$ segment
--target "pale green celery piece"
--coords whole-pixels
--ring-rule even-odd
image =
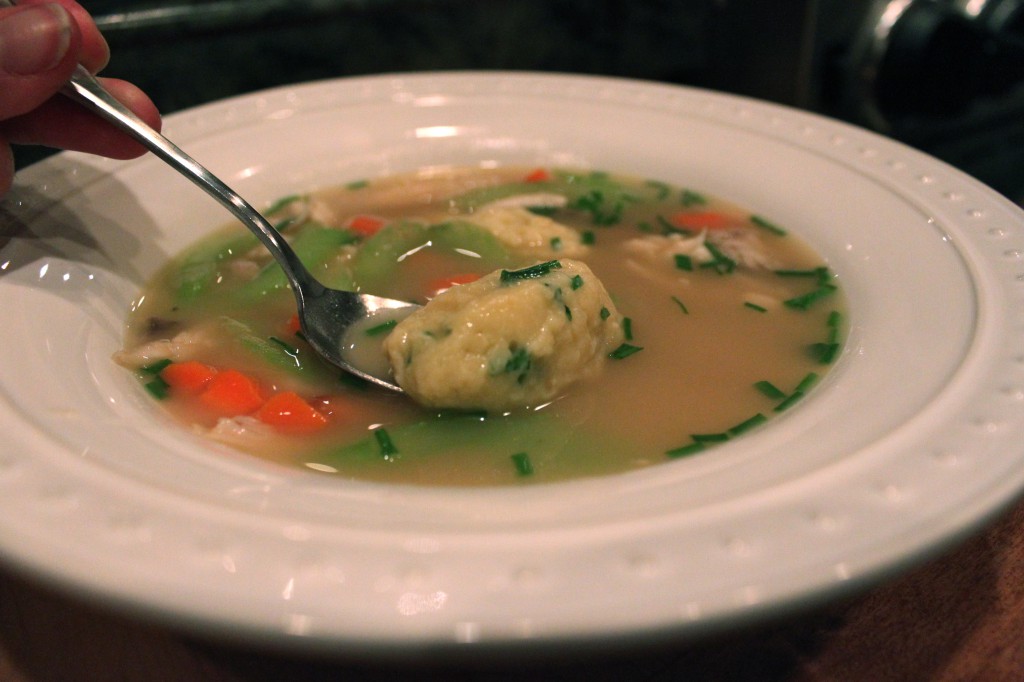
[[[507,251],[497,238],[485,229],[464,221],[451,221],[431,226],[413,222],[400,222],[391,224],[380,230],[363,244],[353,261],[352,274],[360,290],[373,293],[384,292],[388,284],[395,278],[401,257],[414,250],[429,244],[429,248],[453,252],[468,251],[479,255],[480,259],[474,258],[474,266],[495,269],[507,263],[508,259]]]
[[[363,292],[379,292],[393,275],[400,257],[418,247],[425,245],[428,240],[427,233],[427,224],[403,221],[390,224],[381,229],[363,243],[353,261],[352,272],[354,279]]]
[[[509,417],[495,416],[484,418],[479,414],[451,412],[432,416],[418,422],[404,425],[387,425],[387,433],[397,452],[385,458],[372,435],[348,445],[326,449],[308,459],[344,470],[348,467],[401,466],[403,461],[441,457],[453,462],[460,457],[492,457],[497,466],[507,466],[509,481],[515,478],[515,470],[508,458],[512,453],[527,452],[534,469],[533,480],[600,474],[608,467],[608,462],[626,452],[636,451],[636,445],[606,433],[582,434],[574,424],[544,412],[522,413]]]
[[[218,234],[202,241],[191,249],[180,259],[178,268],[171,280],[171,287],[176,293],[178,304],[190,303],[205,293],[215,281],[218,268],[220,263],[247,252],[260,244],[255,236],[248,232],[238,233],[233,231],[226,234]]]
[[[494,268],[500,267],[508,263],[509,255],[503,244],[489,231],[467,221],[461,220],[456,220],[431,226],[428,231],[428,235],[435,247],[472,252],[480,256],[484,263],[488,263]]]
[[[347,230],[314,225],[307,223],[290,244],[300,261],[312,272],[318,275],[326,263],[335,256],[340,248],[357,240],[357,236]],[[236,300],[250,303],[258,301],[270,294],[286,288],[288,284],[285,274],[276,262],[271,262],[252,280],[237,288],[233,294]]]
[[[560,183],[549,181],[531,183],[521,182],[479,188],[471,190],[455,198],[454,203],[455,207],[463,211],[469,211],[499,200],[521,195],[546,193],[563,194],[565,187]]]
[[[236,319],[224,316],[220,318],[224,329],[240,348],[266,363],[289,371],[297,376],[304,377],[311,380],[324,378],[331,370],[312,350],[298,349],[298,353],[292,354],[283,346],[257,334],[246,324]]]

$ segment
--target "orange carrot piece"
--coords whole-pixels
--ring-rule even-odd
[[[301,330],[301,326],[297,312],[296,314],[292,315],[287,322],[285,328],[287,333],[293,335],[298,334]]]
[[[715,212],[701,212],[681,212],[673,215],[668,219],[674,226],[686,229],[694,230],[707,229],[719,229],[727,227],[733,224],[733,220],[728,216],[724,214]]]
[[[431,282],[428,287],[428,291],[429,297],[433,297],[446,290],[454,286],[469,283],[479,279],[481,275],[473,273],[463,273],[439,278]]]
[[[382,219],[374,216],[364,215],[355,215],[349,222],[347,227],[361,236],[368,237],[373,235],[383,227],[386,222]]]
[[[274,394],[256,413],[256,417],[261,421],[282,431],[293,433],[309,433],[320,429],[327,425],[328,421],[326,416],[318,411],[296,393],[289,391]]]
[[[236,370],[228,369],[217,373],[199,395],[200,401],[210,410],[220,416],[237,416],[251,413],[258,409],[264,402],[258,383],[250,377]]]
[[[551,179],[551,174],[546,168],[538,168],[533,170],[524,177],[524,182],[531,183],[547,181]]]
[[[192,360],[172,363],[161,371],[160,376],[170,386],[174,389],[183,391],[189,394],[197,394],[204,389],[217,373],[215,368],[197,361]]]

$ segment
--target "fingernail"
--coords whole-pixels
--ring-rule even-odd
[[[62,6],[54,4],[31,5],[0,21],[0,70],[17,75],[30,75],[44,72],[56,66],[65,57],[71,41],[71,16]]]

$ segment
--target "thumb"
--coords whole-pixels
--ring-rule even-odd
[[[76,25],[68,11],[54,3],[18,7],[8,10],[0,10],[0,121],[31,111],[54,94],[68,78],[74,66],[74,54],[81,39]]]

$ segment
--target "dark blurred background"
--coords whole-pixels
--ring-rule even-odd
[[[1020,203],[1024,201],[1024,0],[84,0],[111,44],[114,57],[104,74],[129,79],[145,88],[165,114],[237,94],[288,83],[381,72],[468,69],[540,70],[623,76],[705,87],[797,106],[875,129],[948,161]],[[22,167],[43,157],[46,150],[18,149],[17,158]]]

